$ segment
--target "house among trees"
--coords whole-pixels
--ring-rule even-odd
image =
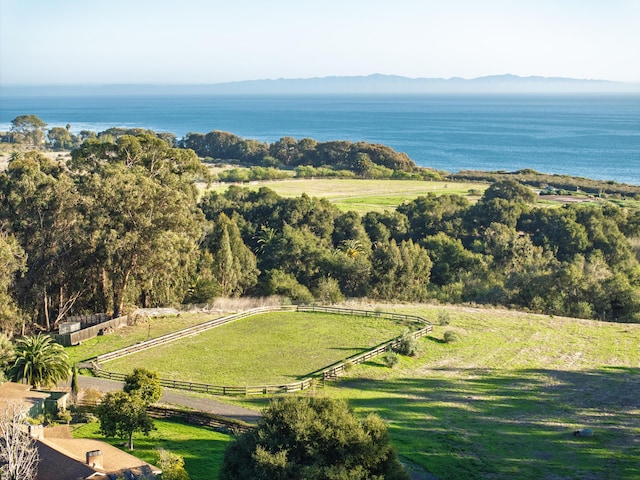
[[[160,469],[102,441],[91,439],[77,439],[71,438],[68,428],[45,429],[43,438],[39,438],[36,443],[39,456],[38,471],[36,480],[56,480],[65,479],[74,480],[97,479],[110,479],[123,478],[132,480],[141,478],[150,479],[161,473]]]

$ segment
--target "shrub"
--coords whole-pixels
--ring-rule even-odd
[[[399,360],[398,356],[395,352],[391,351],[384,354],[381,359],[385,366],[389,368],[393,368],[394,367],[398,364]]]
[[[350,360],[345,360],[343,363],[343,371],[346,373],[353,369],[354,365],[352,361]]]
[[[266,273],[266,283],[265,290],[267,295],[280,295],[289,298],[295,304],[307,304],[313,302],[313,296],[306,286],[300,284],[292,274],[286,273],[280,270],[273,270]]]
[[[325,398],[306,398],[286,397],[272,402],[264,411],[257,428],[239,436],[226,450],[219,478],[223,480],[268,479],[341,479],[362,480],[366,479],[409,480],[409,476],[400,463],[390,441],[387,427],[379,417],[372,414],[361,420],[353,414],[346,402]]]
[[[451,330],[447,330],[444,334],[443,338],[445,343],[451,343],[456,342],[460,340],[460,335],[455,331]]]
[[[338,281],[334,278],[329,277],[325,277],[320,279],[314,293],[317,300],[324,303],[338,303],[344,301],[344,296],[340,289]]]
[[[442,310],[438,312],[438,324],[442,326],[446,326],[449,325],[451,317],[449,312]]]
[[[403,332],[398,344],[393,347],[393,351],[396,353],[407,356],[415,356],[418,351],[418,343],[409,330],[408,329]]]

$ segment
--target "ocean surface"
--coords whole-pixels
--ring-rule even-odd
[[[408,155],[419,165],[452,172],[470,169],[490,171],[496,170],[513,171],[527,167],[541,172],[573,175],[640,185],[640,95],[309,95],[305,96],[143,95],[142,96],[0,97],[0,131],[8,131],[12,119],[21,114],[36,114],[50,126],[71,125],[72,131],[88,130],[101,131],[114,126],[147,128],[175,133],[179,138],[190,132],[228,131],[242,137],[272,142],[282,137],[311,138],[321,141],[336,140],[366,141],[385,144]]]

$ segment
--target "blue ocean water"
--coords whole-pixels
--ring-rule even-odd
[[[408,154],[418,165],[454,172],[467,169],[512,171],[529,167],[540,172],[566,174],[640,185],[640,95],[517,95],[512,96],[430,95],[330,95],[280,96],[150,95],[146,96],[0,97],[0,130],[8,130],[12,119],[21,114],[36,114],[51,126],[63,126],[69,123],[75,132],[85,129],[99,131],[113,126],[150,128],[157,131],[169,131],[181,137],[190,132],[228,131],[243,137],[272,142],[284,136],[313,138],[320,141],[337,140],[365,141],[385,144]]]

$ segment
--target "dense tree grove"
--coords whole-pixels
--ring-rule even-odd
[[[391,446],[386,425],[377,415],[371,414],[362,421],[354,416],[345,402],[324,398],[305,398],[287,397],[273,402],[265,409],[256,429],[242,435],[226,449],[220,476],[223,480],[264,479],[295,480],[299,479],[408,480],[409,476],[404,470]]]
[[[362,142],[337,141],[321,142],[306,138],[298,140],[286,136],[271,144],[244,139],[228,132],[212,131],[207,134],[189,133],[177,145],[194,150],[199,156],[225,162],[231,161],[246,166],[277,167],[296,167],[303,166],[313,169],[330,166],[332,171],[341,170],[353,172],[366,178],[389,177],[395,172],[418,173],[428,176],[438,176],[434,171],[418,168],[406,154],[397,152],[385,145]],[[317,172],[317,170],[303,171],[302,176],[308,176],[309,172]]]
[[[346,297],[369,297],[382,300],[474,302],[516,307],[544,313],[633,322],[640,322],[640,212],[612,205],[567,205],[556,208],[537,207],[533,191],[510,179],[494,182],[475,205],[458,195],[425,195],[385,213],[341,212],[327,200],[309,197],[283,198],[267,187],[254,191],[231,185],[224,193],[197,193],[194,180],[206,178],[206,171],[193,150],[173,147],[175,139],[148,132],[114,131],[99,138],[88,136],[66,164],[33,151],[13,155],[6,171],[0,174],[0,263],[4,274],[0,280],[0,332],[54,328],[66,315],[106,311],[116,315],[128,304],[159,306],[180,303],[205,303],[217,296],[283,295],[295,302],[338,301]],[[330,157],[358,161],[364,170],[369,160],[382,158],[384,150],[356,151],[359,144],[322,144],[309,140],[282,140],[270,146],[254,143],[242,144],[237,137],[214,131],[218,148],[237,149],[237,155],[261,152],[283,164],[293,165],[303,154],[318,155],[318,166]],[[217,149],[206,154],[222,155]]]

